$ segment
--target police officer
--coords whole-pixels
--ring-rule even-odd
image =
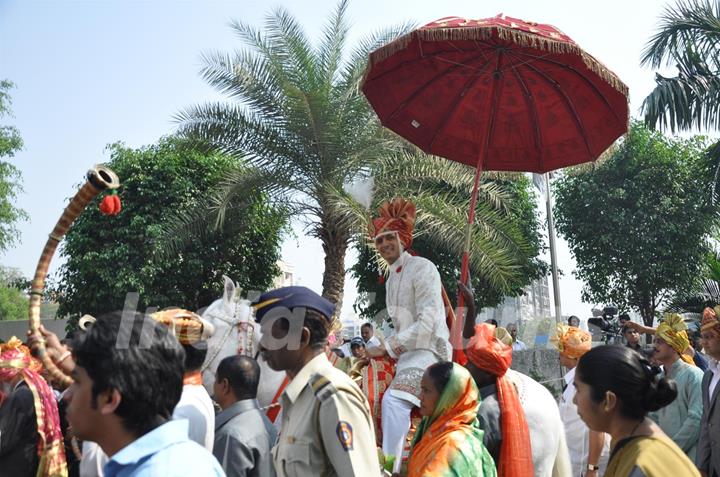
[[[333,304],[305,287],[294,286],[281,288],[263,294],[255,306],[256,319],[261,325],[263,336],[260,341],[260,351],[272,370],[285,371],[291,380],[280,397],[283,413],[281,430],[277,445],[272,450],[277,476],[381,476],[369,406],[363,393],[347,375],[330,364],[325,353],[330,325],[335,308]]]

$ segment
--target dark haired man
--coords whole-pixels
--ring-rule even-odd
[[[260,351],[268,364],[274,370],[286,372],[291,380],[280,397],[283,411],[282,432],[273,453],[276,472],[280,477],[318,475],[331,476],[380,476],[380,471],[369,408],[366,398],[349,376],[331,365],[324,351],[327,345],[328,332],[335,309],[333,304],[305,287],[284,287],[264,294],[255,306],[256,320],[260,322],[263,335],[260,342]]]
[[[218,365],[214,387],[214,397],[222,410],[215,418],[215,439],[213,453],[229,477],[255,476],[260,477],[274,477],[275,473],[270,451],[277,437],[275,427],[260,409],[256,399],[260,375],[260,367],[254,359],[246,356],[237,355],[224,358]]]
[[[372,324],[366,321],[361,327],[361,336],[364,342],[366,347],[379,347],[383,346],[381,342],[374,334],[374,329]]]
[[[580,321],[579,317],[575,316],[576,315],[572,315],[568,318],[567,323],[568,321],[568,326],[570,326],[578,328],[580,327]]]
[[[67,416],[76,436],[81,439],[97,442],[110,459],[103,469],[105,477],[122,476],[188,475],[223,476],[223,472],[216,460],[209,452],[188,438],[188,424],[186,420],[171,420],[172,412],[179,400],[182,388],[185,355],[183,349],[164,326],[141,314],[117,312],[101,318],[78,341],[73,351],[75,366],[72,372],[74,380],[65,397],[68,402]]]

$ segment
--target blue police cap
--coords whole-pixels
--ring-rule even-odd
[[[298,286],[291,286],[277,289],[267,292],[261,295],[257,303],[253,305],[255,312],[255,318],[256,322],[260,322],[267,312],[278,307],[283,307],[291,310],[295,308],[302,307],[313,310],[321,314],[330,322],[335,310],[335,305],[331,302],[306,287]]]

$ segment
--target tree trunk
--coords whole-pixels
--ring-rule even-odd
[[[642,319],[645,326],[652,327],[654,322],[654,317],[655,307],[651,301],[647,301],[640,304],[639,308]],[[646,343],[648,344],[652,342],[652,335],[646,335]]]
[[[322,285],[323,287],[322,296],[336,304],[335,317],[339,319],[340,313],[342,307],[344,286],[345,272],[344,261],[350,235],[346,227],[336,225],[338,221],[331,218],[322,221],[321,225],[318,229],[318,234],[322,244],[325,255],[324,262],[325,266]]]

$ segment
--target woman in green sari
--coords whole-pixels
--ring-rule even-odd
[[[462,366],[449,362],[442,362],[430,366],[423,376],[421,383],[421,412],[423,418],[415,434],[408,464],[408,477],[476,476],[481,477],[496,477],[496,470],[492,458],[483,444],[483,431],[478,428],[477,413],[480,398],[477,388],[469,372]]]

